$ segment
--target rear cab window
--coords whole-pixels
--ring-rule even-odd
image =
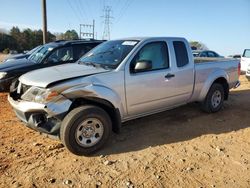
[[[189,60],[186,46],[184,42],[180,41],[174,41],[173,43],[175,54],[176,59],[177,67],[183,67],[189,63]]]

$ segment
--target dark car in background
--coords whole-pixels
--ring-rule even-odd
[[[210,50],[193,50],[192,52],[194,57],[200,57],[215,58],[222,58],[224,57],[215,52]]]
[[[5,62],[12,60],[20,59],[27,58],[34,52],[42,46],[40,45],[32,49],[26,53],[14,54],[15,55],[10,54],[7,58],[2,61]]]
[[[70,41],[60,40],[62,41],[57,41],[46,44],[37,49],[26,59],[9,60],[9,61],[0,64],[0,92],[8,92],[10,87],[11,83],[23,74],[33,70],[63,64],[76,62],[79,58],[96,46],[104,41],[98,40],[74,40]]]

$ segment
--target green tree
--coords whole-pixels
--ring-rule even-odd
[[[6,49],[8,48],[9,49],[15,49],[17,44],[16,43],[15,39],[11,36],[5,33],[0,33],[0,52],[1,52]]]
[[[67,30],[64,34],[64,39],[67,40],[74,40],[79,39],[77,32],[74,30]]]

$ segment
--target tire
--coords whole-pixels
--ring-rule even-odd
[[[71,152],[76,155],[83,155],[87,156],[93,153],[101,148],[107,141],[110,135],[112,128],[112,124],[109,116],[103,109],[96,106],[86,105],[87,106],[82,106],[74,109],[66,115],[61,125],[60,132],[60,138],[65,147]]]
[[[201,107],[203,111],[204,111],[208,113],[213,113],[217,112],[222,108],[224,100],[224,89],[222,85],[218,83],[214,83],[210,88],[204,101],[203,102]]]

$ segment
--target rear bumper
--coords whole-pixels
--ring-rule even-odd
[[[9,92],[10,86],[13,80],[13,78],[9,78],[5,79],[1,79],[0,82],[0,92]]]
[[[66,100],[62,102],[58,102],[58,101],[50,104],[50,103],[46,105],[33,102],[24,101],[20,100],[15,101],[12,97],[8,96],[8,100],[11,105],[12,106],[17,117],[28,127],[39,132],[51,135],[57,136],[59,132],[61,123],[69,108],[71,103],[67,100]]]

